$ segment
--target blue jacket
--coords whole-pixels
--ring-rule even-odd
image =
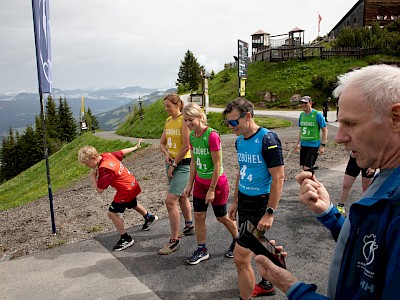
[[[399,287],[400,283],[400,201],[399,197],[400,183],[400,167],[397,167],[393,172],[383,183],[371,197],[363,198],[351,206],[349,216],[351,225],[350,232],[343,255],[339,276],[335,300],[356,299],[400,299]],[[288,291],[288,299],[329,299],[316,293],[317,285],[308,285],[304,283],[298,283]],[[333,238],[337,240],[344,219],[334,206],[329,212],[318,220],[331,230]]]

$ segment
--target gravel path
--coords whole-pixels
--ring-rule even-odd
[[[51,234],[51,224],[48,200],[48,196],[41,198],[34,202],[12,209],[0,212],[0,261],[8,260],[27,254],[94,237],[100,233],[116,231],[106,214],[109,204],[114,194],[113,190],[109,189],[100,195],[93,189],[88,176],[74,185],[54,193],[54,206],[57,231],[56,235]],[[142,188],[142,193],[139,197],[139,202],[163,219],[168,216],[164,202],[167,182],[165,175],[162,156],[158,148],[156,140],[151,140],[152,145],[128,157],[124,161],[125,165],[135,174]],[[283,129],[274,130],[279,136],[283,146],[285,162],[286,185],[291,183],[295,175],[300,171],[298,153],[291,153],[290,150],[294,148],[298,135],[298,127],[291,127]],[[317,164],[320,169],[331,168],[347,162],[348,156],[343,147],[332,142],[337,127],[329,126],[329,140],[326,153],[318,158]],[[235,135],[223,135],[222,140],[224,169],[231,184],[231,196],[233,192],[233,185],[237,172],[236,152],[234,148]],[[142,218],[136,212],[128,212],[125,217],[125,223],[128,228],[142,223]],[[95,133],[104,138],[113,138],[113,133]],[[289,197],[297,198],[296,193]]]

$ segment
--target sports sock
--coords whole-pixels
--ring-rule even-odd
[[[201,251],[207,251],[206,244],[198,244],[198,250]]]
[[[185,221],[185,226],[187,227],[192,226],[193,222],[194,221]]]
[[[126,231],[122,236],[121,234],[121,238],[125,240],[129,239],[129,236]]]

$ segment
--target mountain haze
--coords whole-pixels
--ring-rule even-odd
[[[118,89],[84,90],[83,89],[67,90],[61,90],[54,87],[52,96],[58,106],[59,97],[65,97],[73,113],[74,117],[79,118],[81,109],[81,100],[83,95],[86,110],[89,106],[94,115],[111,110],[129,103],[136,102],[138,98],[158,91],[153,88],[144,88],[137,86]],[[40,114],[40,103],[38,94],[30,93],[19,93],[15,95],[0,94],[0,138],[8,135],[10,127],[15,131],[23,132],[26,126],[30,125],[34,125],[35,116]]]
[[[134,113],[134,107],[139,108],[139,103],[138,99],[134,99],[134,100],[128,103],[122,105],[114,109],[104,112],[95,115],[99,123],[99,127],[103,130],[116,130],[119,125],[123,122],[128,113]],[[171,89],[166,91],[158,91],[145,96],[141,96],[142,104],[142,108],[143,108],[151,104],[164,97],[168,94],[176,91],[175,89]]]

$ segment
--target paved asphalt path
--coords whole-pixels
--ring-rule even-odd
[[[224,257],[224,253],[228,248],[231,240],[222,224],[216,222],[210,208],[207,220],[207,238],[210,255],[209,259],[194,266],[187,265],[186,260],[196,248],[195,236],[183,237],[181,249],[170,256],[161,256],[156,253],[169,237],[169,219],[161,219],[147,232],[142,232],[140,226],[129,228],[128,232],[134,237],[136,244],[122,252],[111,252],[116,236],[115,232],[99,235],[92,239],[62,246],[13,260],[0,262],[0,299],[130,299],[134,300],[145,299],[164,299],[168,300],[193,299],[238,299],[237,276],[233,260]],[[334,244],[329,232],[321,225],[309,211],[299,204],[297,199],[298,185],[292,180],[285,182],[281,203],[273,227],[267,236],[274,239],[288,251],[287,268],[303,281],[318,284],[320,292],[325,294],[328,268]],[[334,169],[318,171],[318,177],[333,193],[332,197],[338,197],[345,164]],[[275,297],[260,297],[256,299],[286,299],[284,295],[278,291]],[[357,188],[351,196],[357,197]]]

